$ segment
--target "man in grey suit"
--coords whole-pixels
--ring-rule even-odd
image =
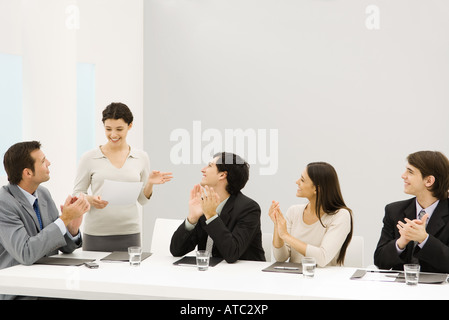
[[[59,250],[65,253],[70,253],[81,246],[81,237],[79,230],[83,214],[91,208],[88,202],[82,195],[78,198],[69,196],[61,207],[61,216],[48,190],[40,184],[50,179],[49,170],[50,163],[40,148],[41,144],[36,141],[18,143],[10,147],[4,156],[4,166],[10,183],[0,188],[0,269],[10,267],[18,264],[31,265],[42,257],[57,254]],[[13,299],[18,297],[4,295],[0,295],[0,299]]]

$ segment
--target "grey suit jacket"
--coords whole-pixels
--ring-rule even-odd
[[[67,234],[64,236],[57,225],[53,223],[59,216],[58,210],[48,190],[40,185],[36,191],[38,195],[41,215],[44,228],[40,231],[38,219],[34,210],[25,197],[20,189],[15,185],[9,184],[0,188],[0,269],[10,267],[18,264],[31,265],[42,257],[57,254],[59,249],[65,253],[70,253],[81,246],[81,241],[77,245]],[[0,294],[0,299],[8,298]]]

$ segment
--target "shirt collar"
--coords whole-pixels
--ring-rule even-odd
[[[416,216],[418,217],[420,211],[424,209],[426,213],[427,215],[428,213],[428,219],[430,219],[430,218],[437,206],[439,202],[439,200],[435,201],[433,204],[426,208],[422,208],[418,202],[417,198],[416,201]]]
[[[216,209],[217,214],[220,215],[222,210],[224,207],[226,203],[229,198],[230,197],[228,197],[219,204]]]
[[[31,194],[23,189],[19,186],[17,184],[17,186],[19,189],[24,195],[27,200],[30,204],[32,206],[33,206],[36,199],[38,199],[38,197],[37,192],[34,192],[34,194]]]
[[[106,158],[106,157],[101,150],[101,146],[99,146],[96,150],[93,156],[93,158],[97,159]],[[130,151],[128,157],[137,158],[135,159],[139,158],[137,154],[131,146],[130,147]]]

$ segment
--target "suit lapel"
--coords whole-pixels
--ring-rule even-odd
[[[444,199],[445,200],[441,200],[433,213],[427,225],[426,230],[428,233],[433,235],[437,234],[440,230],[442,228],[446,225],[446,221],[449,219],[448,200]],[[404,216],[409,219],[412,220],[416,219],[416,198],[413,198],[410,204],[404,211]]]
[[[36,226],[37,230],[40,230],[39,221],[38,221],[36,213],[33,208],[25,197],[21,190],[15,185],[11,185],[10,183],[9,188],[10,192],[12,195],[20,204],[25,210],[34,222],[35,226]]]
[[[405,217],[401,221],[405,223],[405,218],[412,220],[416,219],[416,198],[412,198],[409,204],[406,208],[403,213]],[[407,257],[406,259],[407,261],[411,261],[415,246],[415,242],[411,241],[407,244],[406,249],[406,253],[405,253]],[[397,230],[398,234],[399,236],[399,230],[398,232]]]
[[[412,220],[416,219],[416,198],[413,198],[409,205],[404,211],[404,218],[408,218],[408,219]]]
[[[428,223],[426,230],[428,233],[433,235],[437,234],[440,230],[442,228],[445,226],[449,215],[448,204],[448,200],[446,199],[444,200],[440,200],[440,201],[434,211]]]
[[[236,199],[236,195],[231,195],[230,197],[223,208],[221,214],[220,213],[220,218],[227,227],[229,221],[231,218],[231,213],[234,207],[234,204]]]
[[[44,227],[50,224],[53,221],[50,221],[50,218],[48,214],[49,210],[48,209],[48,204],[46,199],[42,194],[39,189],[37,189],[38,195],[38,199],[41,217],[43,225],[43,227]]]

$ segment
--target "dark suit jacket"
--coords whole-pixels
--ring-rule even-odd
[[[262,237],[260,217],[261,213],[260,206],[253,200],[240,193],[235,195],[231,195],[222,210],[221,214],[214,220],[210,223],[206,224],[204,214],[199,220],[193,231],[187,231],[185,227],[185,222],[182,223],[173,235],[170,246],[170,250],[173,256],[182,256],[191,251],[198,245],[198,250],[205,250],[208,234],[214,241],[212,255],[218,257],[223,257],[229,264],[238,260],[248,260],[265,261],[264,251],[262,245]]]
[[[375,265],[382,269],[388,269],[403,270],[403,265],[411,262],[413,256],[418,259],[421,266],[421,271],[428,272],[434,272],[449,273],[449,203],[448,199],[441,200],[429,220],[426,229],[429,237],[422,249],[418,246],[414,247],[413,241],[409,242],[404,251],[399,255],[396,249],[396,241],[400,236],[399,231],[396,226],[399,221],[403,221],[406,217],[411,220],[416,219],[416,198],[392,203],[385,207],[385,215],[381,235],[374,254],[374,261]]]

